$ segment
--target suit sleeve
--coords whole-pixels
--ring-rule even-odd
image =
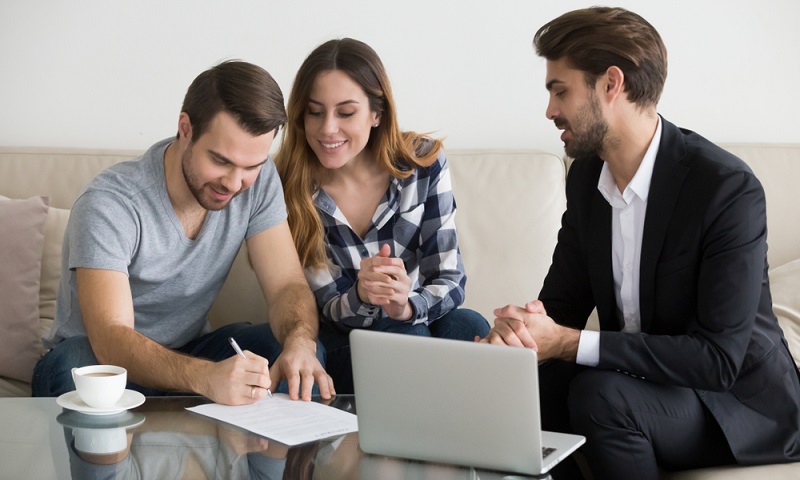
[[[589,166],[579,161],[574,163],[568,174],[566,186],[567,207],[563,215],[551,265],[538,298],[544,303],[549,316],[558,323],[572,328],[581,329],[585,327],[588,317],[595,305],[587,267],[587,252],[580,232],[584,227],[577,206],[586,203],[583,198],[592,191],[587,170]]]

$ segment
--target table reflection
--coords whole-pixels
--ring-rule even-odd
[[[509,480],[534,477],[518,476],[469,468],[364,454],[359,447],[357,433],[290,447],[185,409],[208,401],[198,397],[152,397],[135,410],[111,416],[93,416],[66,410],[57,416],[66,443],[70,473],[73,479],[204,479],[305,480],[356,479],[416,480],[420,479],[455,480]],[[353,398],[341,398],[321,402],[348,411],[356,411]]]
[[[155,399],[148,399],[145,405],[133,412],[125,412],[111,416],[94,416],[66,410],[56,418],[62,426],[69,456],[70,471],[73,479],[95,478],[100,479],[256,479],[260,480],[330,478],[358,478],[357,468],[359,455],[357,436],[352,436],[349,440],[343,436],[290,448],[236,427],[187,411],[184,407],[198,404],[198,399],[188,399],[185,405],[178,404],[179,400],[171,399],[168,404]],[[341,472],[332,477],[333,472]]]

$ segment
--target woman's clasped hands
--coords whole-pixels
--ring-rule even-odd
[[[389,244],[383,244],[377,255],[361,260],[357,286],[359,298],[364,302],[382,307],[387,316],[395,320],[406,321],[412,318],[414,312],[409,299],[411,280],[407,274],[403,260],[395,257],[390,257],[391,251]]]

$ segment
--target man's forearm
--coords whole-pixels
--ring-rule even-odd
[[[204,381],[202,371],[209,361],[185,355],[167,348],[126,326],[118,325],[107,327],[104,332],[97,332],[89,337],[99,362],[122,366],[127,369],[129,380],[142,386],[159,390],[201,393],[204,389],[197,383]]]
[[[308,340],[315,345],[318,333],[318,315],[315,300],[313,295],[305,284],[292,284],[286,286],[277,297],[278,301],[272,303],[269,307],[269,319],[273,333],[278,341],[284,346],[286,342]]]

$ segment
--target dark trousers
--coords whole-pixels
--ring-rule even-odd
[[[229,338],[233,337],[243,350],[249,350],[267,359],[271,366],[282,351],[281,346],[274,337],[268,324],[233,323],[220,328],[191,341],[176,351],[192,356],[215,361],[224,360],[236,354],[229,342]],[[43,356],[35,367],[32,382],[32,396],[37,397],[57,396],[75,389],[71,374],[72,368],[88,365],[94,365],[98,363],[87,337],[82,335],[68,338],[64,340]],[[167,392],[144,387],[129,381],[126,388],[138,391],[147,396],[176,395],[180,392]],[[317,340],[317,357],[324,367],[324,348]],[[282,381],[272,390],[284,393],[288,392],[288,385],[286,381]],[[314,385],[313,393],[318,393],[318,386]]]
[[[694,391],[689,388],[661,385],[613,371],[595,369],[557,361],[549,361],[539,366],[541,414],[543,429],[584,435],[588,440],[580,450],[586,457],[594,479],[659,479],[659,469],[674,470],[705,467],[735,463],[734,457],[718,424]],[[553,472],[554,480],[561,480],[580,477],[573,460],[557,467]]]

